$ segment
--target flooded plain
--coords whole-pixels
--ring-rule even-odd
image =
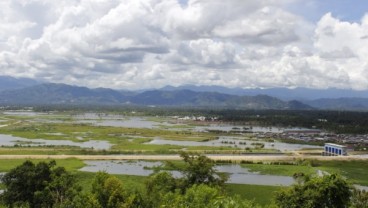
[[[49,115],[49,113],[45,113],[30,111],[3,111],[5,112],[1,112],[5,115],[20,116],[31,116],[29,117],[44,115]]]
[[[246,126],[242,126],[223,123],[212,124],[204,125],[202,124],[197,126],[193,125],[187,125],[185,128],[186,123],[181,121],[179,122],[174,119],[166,118],[161,118],[161,121],[150,120],[149,118],[145,117],[125,116],[117,114],[108,114],[88,113],[80,114],[73,116],[74,120],[79,123],[90,123],[94,125],[101,126],[125,127],[132,128],[163,128],[167,127],[167,129],[176,131],[181,130],[190,130],[198,132],[215,131],[224,131],[222,132],[238,131],[266,133],[268,132],[273,133],[280,133],[285,129],[276,127]],[[181,128],[174,128],[179,127]]]
[[[248,148],[269,149],[274,149],[282,152],[293,151],[307,148],[310,149],[322,149],[318,146],[301,144],[291,144],[275,141],[271,141],[264,139],[253,139],[243,136],[245,132],[246,134],[259,133],[281,133],[284,129],[277,127],[245,126],[222,123],[218,123],[205,125],[199,125],[187,124],[171,118],[151,117],[125,116],[120,114],[88,113],[76,114],[72,115],[48,113],[43,113],[28,111],[5,111],[2,115],[23,116],[28,116],[27,122],[47,122],[51,123],[56,122],[86,123],[95,126],[106,126],[128,128],[138,128],[161,129],[176,131],[188,131],[199,132],[214,131],[240,133],[233,137],[227,136],[221,136],[215,140],[201,142],[189,141],[182,141],[163,139],[158,136],[150,138],[152,140],[143,144],[158,145],[166,145],[189,146],[232,147],[244,149]],[[75,146],[85,148],[93,148],[97,150],[109,150],[113,144],[106,141],[98,141],[92,140],[84,142],[75,142],[67,140],[28,139],[4,135],[0,135],[0,146],[12,146],[17,145],[40,146],[54,145]],[[58,134],[62,135],[62,133],[48,133],[51,134]],[[1,127],[5,127],[9,124],[5,124]],[[82,141],[82,137],[76,137]],[[242,134],[242,136],[237,136]]]
[[[100,126],[122,127],[131,128],[151,128],[149,129],[155,128],[159,128],[160,123],[152,121],[149,121],[141,117],[130,117],[122,119],[111,118],[107,119],[103,118],[99,119],[79,119],[75,121],[78,123],[89,123],[93,125]]]
[[[264,141],[260,139],[254,140],[247,139],[242,137],[238,137],[220,136],[219,139],[208,141],[203,142],[187,141],[180,141],[168,140],[158,137],[145,144],[151,144],[162,145],[166,144],[168,145],[191,146],[224,146],[244,148],[253,148],[258,146],[263,145],[265,149],[275,149],[281,151],[281,152],[298,150],[306,148],[310,148],[321,149],[321,147],[313,145],[296,144],[282,143],[277,141],[271,142]]]
[[[0,134],[0,146],[16,146],[14,145],[23,146],[74,146],[82,148],[88,148],[98,150],[105,150],[110,149],[112,145],[107,141],[103,141],[91,140],[83,142],[75,142],[68,140],[56,140],[34,139],[28,139],[19,137],[15,137],[10,135],[6,135]]]

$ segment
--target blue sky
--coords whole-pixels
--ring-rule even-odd
[[[42,0],[0,0],[0,75],[32,78],[50,82],[56,82],[93,87],[105,87],[119,89],[131,89],[158,88],[168,85],[178,86],[187,84],[250,88],[294,87],[321,88],[368,89],[368,0],[362,0],[60,0],[56,1]]]
[[[303,16],[307,19],[311,21],[315,22],[319,21],[321,17],[325,14],[330,12],[334,16],[342,20],[352,22],[360,22],[361,19],[368,10],[368,1],[364,0],[300,0],[288,6],[290,10]]]

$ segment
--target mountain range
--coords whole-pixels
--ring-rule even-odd
[[[314,109],[347,110],[368,110],[368,91],[360,91],[333,89],[320,90],[316,89],[301,88],[291,89],[283,88],[261,89],[252,89],[230,88],[215,86],[197,86],[189,85],[177,87],[167,86],[163,88],[139,91],[116,90],[107,88],[97,88],[93,89],[85,87],[51,83],[43,83],[39,81],[25,78],[16,78],[0,76],[0,105],[43,105],[47,104],[100,105],[128,105],[151,106],[175,106],[198,107],[228,108],[241,109],[294,109],[299,110]]]
[[[311,107],[295,101],[291,102],[285,101],[265,95],[249,96],[241,96],[225,94],[214,92],[197,92],[189,90],[180,90],[172,91],[154,90],[137,93],[127,92],[101,88],[92,89],[88,88],[62,84],[46,83],[20,89],[10,90],[0,92],[0,104],[12,105],[16,104],[27,105],[54,104],[68,104],[81,105],[85,104],[102,105],[129,105],[152,106],[177,106],[200,107],[230,108],[253,109],[311,109]]]
[[[219,86],[206,86],[186,85],[176,87],[172,86],[165,86],[159,90],[172,91],[186,89],[199,92],[217,92],[226,94],[239,95],[255,96],[260,94],[267,95],[278,98],[284,100],[308,100],[325,99],[348,98],[368,98],[368,90],[361,90],[361,91],[349,89],[339,89],[333,88],[323,89],[319,89],[301,88],[303,87],[295,88],[268,88],[264,89],[260,88],[251,88],[247,89],[239,88],[230,88]]]

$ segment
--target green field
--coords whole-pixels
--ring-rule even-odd
[[[68,171],[75,172],[79,169],[85,166],[85,164],[82,160],[74,159],[62,159],[58,160],[55,160],[58,167],[59,166],[66,167],[64,168]],[[27,160],[23,159],[7,159],[5,160],[0,160],[0,172],[7,172],[15,167],[20,165],[25,161]],[[48,162],[52,160],[43,160],[33,159],[29,161],[36,163],[43,161],[44,161]]]
[[[262,164],[241,164],[242,167],[247,168],[251,171],[254,172],[258,172],[262,174],[275,175],[289,176],[293,176],[295,172],[296,173],[300,173],[301,172],[305,174],[313,174],[317,172],[318,168],[316,167],[307,166],[301,165],[282,165]]]
[[[270,204],[273,198],[274,193],[278,191],[284,187],[280,186],[269,186],[257,185],[237,184],[226,184],[226,189],[229,195],[237,195],[241,196],[241,198],[250,200],[254,200],[257,204],[263,205],[267,205]]]
[[[316,167],[321,167],[321,169],[325,171],[338,173],[346,177],[353,183],[359,184],[361,185],[368,186],[368,161],[318,161],[315,163],[319,166]]]

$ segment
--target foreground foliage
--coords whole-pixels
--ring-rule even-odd
[[[280,207],[296,208],[300,207],[309,208],[323,207],[334,208],[343,208],[348,207],[350,202],[350,198],[352,194],[350,185],[342,177],[335,174],[330,175],[325,175],[322,177],[303,177],[300,182],[287,189],[282,190],[276,194],[276,204]]]
[[[6,188],[5,192],[2,195],[2,199],[5,205],[12,207],[16,207],[28,205],[30,208],[45,207],[56,207],[70,200],[75,193],[79,191],[80,188],[75,185],[76,184],[73,176],[62,167],[55,167],[56,163],[52,161],[48,163],[44,162],[41,162],[36,165],[30,161],[26,161],[21,165],[13,169],[2,177],[2,181]]]
[[[97,173],[90,184],[91,188],[87,191],[82,191],[77,182],[75,176],[67,171],[62,167],[56,167],[55,161],[34,163],[27,161],[5,174],[1,179],[6,190],[0,197],[1,201],[0,206],[13,207],[48,208],[118,208],[122,207],[143,208],[172,207],[185,208],[189,207],[200,208],[258,208],[262,207],[249,200],[245,200],[237,196],[229,196],[224,187],[227,178],[217,172],[214,168],[215,163],[202,155],[182,153],[184,164],[179,170],[183,177],[175,177],[169,172],[163,171],[154,173],[147,178],[144,189],[140,190],[129,188],[118,178],[103,172]],[[368,194],[363,191],[356,190],[343,178],[336,174],[312,177],[299,174],[298,183],[288,188],[283,188],[275,194],[273,203],[265,206],[271,208],[277,207],[284,208],[343,208],[347,207],[358,208],[368,207]]]

